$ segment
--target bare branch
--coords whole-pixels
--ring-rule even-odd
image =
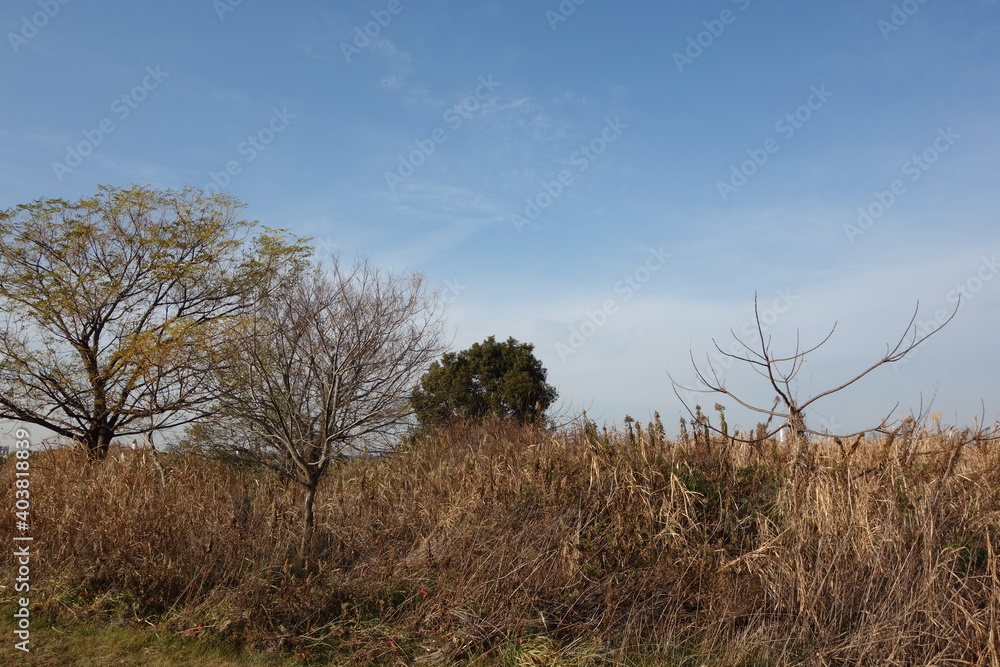
[[[818,400],[847,388],[882,366],[900,360],[955,318],[960,304],[939,327],[921,335],[915,325],[919,309],[919,301],[902,335],[893,347],[888,346],[885,355],[858,374],[834,387],[813,396],[800,403],[796,399],[792,384],[805,363],[806,357],[819,349],[831,339],[837,327],[836,322],[819,343],[802,350],[800,334],[797,330],[794,354],[784,357],[777,357],[771,354],[771,339],[765,335],[759,312],[757,293],[754,297],[754,312],[759,348],[753,349],[731,329],[733,339],[748,351],[748,355],[728,353],[713,339],[714,348],[726,358],[745,362],[757,374],[767,379],[770,386],[778,395],[777,401],[771,410],[753,405],[728,388],[709,357],[704,370],[695,363],[693,353],[689,353],[696,379],[702,388],[693,388],[680,385],[668,373],[675,392],[687,411],[693,415],[690,408],[680,395],[678,389],[696,393],[717,393],[728,397],[744,408],[756,413],[784,417],[798,439],[808,434],[853,437],[867,432],[884,430],[890,423],[891,411],[875,428],[848,434],[825,434],[806,428],[803,411]],[[778,403],[784,404],[784,412],[777,412]],[[780,364],[791,364],[783,369]]]
[[[803,409],[819,399],[842,390],[858,381],[881,366],[887,364],[896,362],[904,358],[907,354],[951,322],[957,313],[960,305],[960,299],[950,316],[937,328],[918,338],[917,337],[917,328],[914,324],[919,310],[919,301],[904,332],[897,343],[891,350],[887,350],[887,354],[866,369],[849,380],[833,388],[816,395],[803,403],[800,407]],[[903,345],[912,327],[913,333],[913,341],[904,348]]]

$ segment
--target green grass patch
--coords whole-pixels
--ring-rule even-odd
[[[32,618],[29,653],[14,648],[14,624],[11,609],[4,609],[0,623],[5,640],[0,652],[0,665],[35,665],[42,667],[137,665],[156,667],[167,667],[197,665],[207,667],[251,666],[260,667],[310,664],[310,661],[297,660],[294,655],[283,656],[263,653],[253,653],[242,651],[232,646],[179,635],[153,628],[102,626],[94,624],[72,624],[52,623],[38,617]]]

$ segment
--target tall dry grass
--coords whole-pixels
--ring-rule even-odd
[[[591,423],[559,433],[496,424],[455,428],[407,444],[391,457],[349,461],[330,475],[317,498],[316,571],[300,574],[291,569],[298,537],[300,490],[261,470],[238,468],[188,452],[161,456],[167,472],[165,484],[149,453],[123,451],[96,465],[67,450],[38,453],[32,461],[33,605],[52,617],[157,625],[196,636],[218,636],[251,645],[313,650],[313,659],[331,647],[360,664],[380,662],[551,664],[792,664],[857,665],[1000,664],[1000,582],[996,550],[1000,545],[1000,447],[983,433],[930,431],[910,425],[878,440],[812,442],[806,457],[776,441],[746,443],[702,436],[669,442],[657,426],[628,425],[622,431],[598,431]],[[12,465],[0,474],[0,504],[13,506]],[[8,550],[0,563],[0,583],[10,587],[14,565]],[[14,518],[6,511],[0,525],[9,535]],[[4,587],[3,604],[14,596]]]

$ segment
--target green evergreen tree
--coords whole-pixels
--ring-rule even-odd
[[[557,390],[546,382],[547,372],[533,353],[534,346],[529,343],[521,343],[511,337],[505,342],[499,343],[491,336],[486,340],[458,353],[445,353],[440,361],[435,361],[414,390],[412,400],[418,420],[424,426],[438,425],[491,418],[508,419],[523,423],[541,423],[547,408],[557,399]]]

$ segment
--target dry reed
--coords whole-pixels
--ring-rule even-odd
[[[221,637],[241,644],[347,655],[359,664],[380,662],[551,664],[795,664],[850,665],[1000,664],[1000,588],[996,550],[1000,544],[1000,449],[984,432],[954,432],[908,427],[878,439],[813,441],[804,460],[783,443],[697,436],[668,441],[657,423],[644,428],[629,421],[623,430],[600,431],[590,423],[560,432],[495,424],[454,428],[405,443],[393,456],[348,461],[330,475],[317,496],[314,572],[294,572],[300,490],[263,470],[242,468],[180,450],[164,456],[165,482],[148,452],[116,451],[103,463],[88,462],[69,449],[38,453],[32,462],[33,605],[51,618],[157,625],[196,637]],[[11,605],[14,564],[8,549],[1,559],[2,604]],[[10,462],[1,469],[0,503],[13,506],[13,470]],[[14,532],[9,511],[0,517],[2,530]]]

